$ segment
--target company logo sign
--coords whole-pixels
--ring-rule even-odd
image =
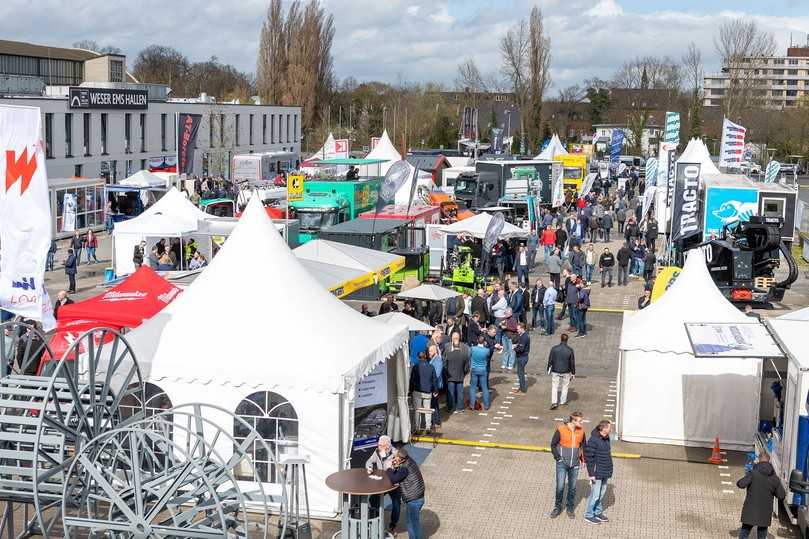
[[[101,108],[99,109],[144,109],[148,108],[148,92],[143,90],[72,87],[69,90],[69,108],[74,109]]]
[[[170,303],[178,294],[181,290],[178,288],[173,288],[166,292],[159,294],[157,297],[158,300],[166,304]]]
[[[32,151],[29,158],[28,148],[24,148],[18,156],[13,150],[6,150],[6,163],[5,186],[6,193],[19,179],[21,183],[20,192],[21,195],[25,193],[37,169],[36,152]]]

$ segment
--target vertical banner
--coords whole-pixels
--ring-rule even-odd
[[[610,145],[610,167],[616,172],[618,168],[619,158],[623,147],[624,135],[623,129],[613,130]]]
[[[551,183],[552,187],[552,207],[561,207],[565,200],[563,185],[563,167],[562,162],[554,161],[552,165]]]
[[[658,163],[657,158],[651,157],[646,161],[645,178],[646,187],[656,185],[657,179],[657,171]]]
[[[722,139],[721,143],[719,167],[724,167],[733,169],[739,168],[743,157],[745,142],[746,128],[740,125],[736,124],[725,118],[723,122]]]
[[[195,152],[196,140],[202,116],[198,114],[178,113],[178,132],[177,139],[178,143],[177,154],[177,173],[190,175],[193,171],[194,153]]]
[[[656,192],[657,187],[653,185],[645,188],[642,208],[641,219],[641,224],[647,219],[649,211],[654,200]]]
[[[681,241],[695,235],[699,234],[698,211],[699,204],[698,200],[701,165],[697,163],[687,163],[677,162],[673,205],[672,224],[672,233],[671,238],[672,242]]]
[[[492,153],[499,154],[503,153],[503,128],[492,128],[491,131],[492,149]]]
[[[376,148],[376,147],[381,139],[380,137],[371,137],[370,142],[370,149],[371,151]]]
[[[40,109],[31,107],[13,107],[0,105],[0,177],[5,180],[0,186],[0,308],[18,315],[41,321],[46,332],[55,327],[51,303],[44,285],[45,264],[52,236],[52,222],[45,159],[40,138],[41,122]]]
[[[666,206],[670,207],[673,194],[674,182],[675,153],[676,149],[676,145],[668,143],[660,143],[657,171],[658,177],[656,184],[666,188]]]
[[[62,223],[61,232],[71,232],[75,231],[77,202],[75,194],[71,193],[64,193],[63,200]]]
[[[335,158],[348,158],[350,150],[350,143],[348,139],[335,139]]]
[[[765,183],[773,183],[777,177],[781,167],[780,163],[776,161],[770,161],[767,165],[765,171]]]
[[[676,146],[679,144],[680,126],[680,114],[676,112],[666,112],[666,119],[664,137],[664,142],[672,144]]]
[[[599,173],[589,173],[585,179],[582,188],[581,192],[579,196],[582,197],[586,196],[591,190],[595,180]]]

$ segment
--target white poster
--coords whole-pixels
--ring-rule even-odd
[[[0,185],[0,308],[22,316],[41,321],[46,332],[55,326],[51,304],[44,285],[45,266],[52,235],[49,196],[44,154],[40,136],[41,120],[39,108],[5,106],[0,104],[0,178],[5,178],[5,182]]]
[[[360,408],[370,406],[374,406],[386,403],[388,399],[387,374],[387,363],[383,362],[361,380],[357,386],[356,393],[355,408]]]
[[[552,207],[561,207],[565,200],[563,181],[563,165],[559,162],[554,162],[552,165]]]
[[[75,194],[69,193],[65,193],[63,197],[63,202],[62,223],[61,232],[71,232],[75,231],[76,211],[77,203]]]
[[[772,337],[766,326],[754,321],[749,323],[686,323],[685,325],[695,357],[740,357],[763,358],[782,358],[784,354]]]

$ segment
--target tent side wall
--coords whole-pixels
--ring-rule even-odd
[[[632,350],[621,352],[620,385],[620,413],[619,434],[625,442],[658,443],[699,447],[712,447],[715,437],[719,437],[724,448],[748,450],[752,447],[758,419],[760,392],[761,360],[752,358],[696,358],[692,355]]]

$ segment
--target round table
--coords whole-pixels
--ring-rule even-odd
[[[333,473],[326,478],[326,485],[333,490],[341,493],[343,506],[340,535],[344,538],[377,539],[385,538],[384,521],[384,506],[380,503],[377,517],[369,519],[369,503],[371,497],[380,496],[397,488],[388,478],[386,473],[378,470],[372,474],[380,479],[373,479],[364,468],[345,470]],[[350,517],[351,501],[352,496],[359,499],[360,509],[360,520],[353,525]]]

